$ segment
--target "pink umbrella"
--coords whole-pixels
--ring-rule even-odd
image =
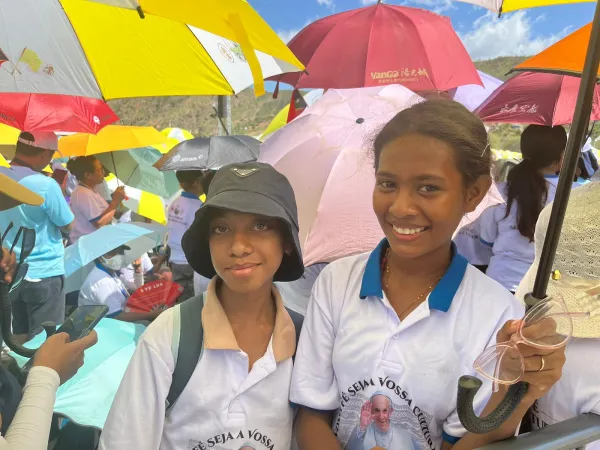
[[[99,99],[55,94],[9,93],[0,93],[0,122],[25,131],[48,131],[81,132],[96,134],[105,126],[117,121],[118,117],[105,101]]]
[[[556,126],[572,123],[581,78],[556,74],[524,72],[507,81],[500,87],[475,111],[484,121],[491,122],[521,123]],[[596,85],[591,120],[595,121],[600,119],[600,87]]]
[[[483,72],[477,71],[482,81],[484,86],[474,84],[468,85],[464,85],[449,91],[450,97],[454,100],[459,102],[465,106],[471,111],[475,110],[479,106],[499,87],[502,85],[502,81]]]

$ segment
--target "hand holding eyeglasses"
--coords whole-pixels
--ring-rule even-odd
[[[556,332],[556,324],[551,320],[528,326],[523,328],[523,321],[508,321],[497,334],[497,342],[502,343],[511,342],[514,346],[517,341],[516,348],[506,348],[504,355],[501,359],[501,377],[515,380],[521,374],[519,379],[513,382],[522,381],[529,383],[528,397],[534,400],[544,396],[560,378],[562,374],[562,370],[566,360],[565,353],[565,345],[555,348],[542,348],[528,344],[525,340],[519,340],[519,332],[530,341],[557,341],[561,339]]]
[[[579,313],[569,312],[562,298],[558,295],[540,301],[528,311],[522,320],[508,321],[497,334],[497,344],[485,350],[474,363],[474,368],[483,376],[494,382],[494,391],[498,391],[498,385],[511,385],[521,381],[529,383],[528,397],[535,399],[542,397],[560,379],[565,361],[565,347],[573,332],[573,319],[588,318],[590,313]]]

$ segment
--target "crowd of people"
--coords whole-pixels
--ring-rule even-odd
[[[385,237],[373,251],[304,269],[294,189],[286,178],[269,165],[257,162],[230,164],[213,173],[177,172],[183,193],[168,206],[168,238],[171,278],[185,288],[180,305],[145,315],[124,310],[130,290],[120,274],[131,263],[134,287],[139,286],[143,261],[127,261],[123,246],[99,258],[79,293],[79,304],[106,304],[112,319],[148,323],[121,383],[99,441],[100,450],[153,449],[169,450],[240,449],[318,450],[473,449],[514,436],[530,409],[535,428],[585,413],[600,413],[599,369],[589,362],[599,354],[600,323],[589,317],[572,323],[573,346],[566,345],[565,332],[551,319],[528,323],[522,299],[531,289],[531,276],[545,233],[542,224],[552,202],[567,136],[563,127],[528,127],[521,138],[523,161],[510,172],[507,182],[497,186],[506,202],[488,208],[478,219],[457,233],[462,218],[476,209],[492,185],[492,155],[484,123],[462,105],[448,100],[429,100],[401,111],[379,131],[371,148],[374,166],[373,208]],[[22,132],[11,167],[0,172],[40,195],[39,203],[13,197],[12,207],[0,213],[0,229],[8,229],[10,222],[35,229],[38,237],[26,278],[10,294],[13,307],[13,331],[25,340],[38,332],[43,321],[64,319],[63,274],[63,234],[75,234],[73,241],[113,222],[125,193],[117,191],[109,202],[93,190],[104,178],[104,168],[91,156],[70,161],[67,167],[79,182],[68,203],[56,181],[39,173],[53,158],[57,143],[50,135]],[[54,391],[81,365],[84,350],[95,343],[95,335],[69,344],[61,334],[48,339],[36,355],[19,408],[5,437],[13,448],[25,448],[24,423],[37,423],[36,450],[47,437]],[[510,383],[498,373],[485,373],[476,364],[489,346],[518,340],[519,379],[530,387],[508,420],[496,430],[481,434],[468,433],[458,418],[456,385],[462,375],[476,376],[484,383],[475,400],[475,412],[486,415],[500,403]],[[585,301],[591,314],[600,281],[592,245],[582,261],[572,247],[559,270],[588,284],[571,295],[555,286],[550,295],[563,294],[570,313]],[[598,214],[578,215],[569,208],[566,223],[589,232]],[[600,191],[594,181],[576,189],[577,204],[593,204]],[[17,259],[3,248],[5,283],[12,283]],[[199,330],[200,342],[187,341],[184,322]],[[194,301],[199,305],[196,316],[186,317]],[[10,230],[4,245],[10,247],[16,236]],[[146,272],[162,271],[162,259]],[[179,378],[181,365],[190,369],[184,378]],[[304,315],[303,323],[286,306]],[[48,354],[63,355],[54,361]]]

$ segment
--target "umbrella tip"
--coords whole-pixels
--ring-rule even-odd
[[[137,9],[138,15],[139,15],[141,19],[145,19],[145,13],[143,11],[141,6],[137,6],[136,11]]]

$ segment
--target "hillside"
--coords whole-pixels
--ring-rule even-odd
[[[108,102],[122,120],[121,124],[132,125],[150,125],[160,129],[168,127],[180,127],[188,130],[197,136],[211,135],[217,133],[217,123],[216,116],[213,106],[216,102],[215,97],[158,97],[154,98],[115,100]],[[232,98],[232,120],[234,132],[240,134],[259,135],[266,127],[279,110],[289,103],[291,91],[281,91],[277,99],[273,99],[270,93],[258,98],[254,98],[253,91],[249,89]],[[491,60],[475,62],[476,68],[500,79],[506,79],[506,73],[525,58],[511,57],[501,57]]]

